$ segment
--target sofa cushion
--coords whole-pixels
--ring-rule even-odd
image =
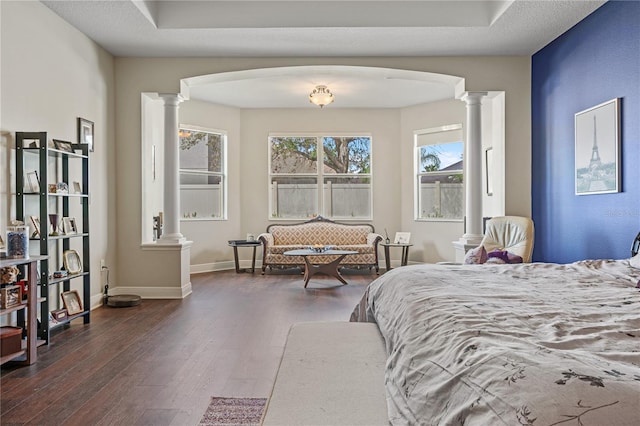
[[[318,223],[306,223],[290,226],[285,225],[279,226],[271,226],[269,230],[273,237],[274,241],[274,245],[332,245],[357,244],[367,244],[367,237],[371,231],[370,226],[335,224],[337,223],[316,222]]]

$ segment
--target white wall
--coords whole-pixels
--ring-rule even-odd
[[[270,133],[297,132],[312,132],[370,134],[372,138],[373,225],[379,233],[386,227],[393,227],[398,225],[396,210],[400,202],[399,193],[396,189],[400,183],[398,169],[400,165],[399,148],[399,110],[389,109],[333,109],[328,107],[323,109],[288,110],[268,109],[242,110],[242,144],[243,160],[241,168],[242,222],[245,230],[257,235],[265,230],[269,222],[268,147],[267,139]]]
[[[116,267],[115,258],[116,223],[115,206],[115,170],[116,160],[113,135],[114,123],[114,61],[112,56],[37,1],[15,2],[1,1],[0,5],[1,15],[1,64],[0,171],[0,230],[4,231],[7,223],[15,216],[14,136],[16,131],[47,131],[49,137],[72,141],[77,141],[76,122],[78,116],[95,122],[94,152],[90,153],[91,270],[95,271],[91,280],[92,306],[101,303],[102,281],[106,276],[100,274],[100,259],[105,259],[114,276]]]
[[[227,240],[240,239],[249,231],[243,229],[241,217],[242,171],[244,160],[241,155],[241,148],[244,144],[241,135],[240,109],[232,108],[194,100],[190,100],[180,104],[179,115],[179,121],[181,125],[192,125],[206,128],[227,131],[228,205],[227,214],[228,220],[224,221],[215,220],[201,221],[181,221],[180,225],[182,234],[189,240],[194,241],[191,251],[191,263],[193,272],[221,269],[234,268],[232,250],[227,244]]]
[[[445,260],[453,260],[454,256],[452,241],[459,239],[463,233],[463,221],[414,221],[414,132],[420,130],[447,125],[462,123],[466,133],[466,110],[464,102],[452,99],[403,109],[401,116],[401,150],[402,154],[401,167],[401,194],[400,229],[389,230],[392,239],[395,231],[404,231],[411,232],[411,247],[409,253],[409,262],[435,262]]]

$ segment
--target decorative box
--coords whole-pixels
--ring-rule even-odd
[[[66,320],[68,316],[68,312],[67,309],[61,309],[52,311],[51,312],[52,317],[57,321],[61,321]]]
[[[0,329],[0,356],[4,357],[5,356],[17,353],[22,349],[21,344],[22,327],[2,326]]]

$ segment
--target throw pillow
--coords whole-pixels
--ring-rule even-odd
[[[475,248],[469,250],[466,254],[464,260],[463,264],[484,264],[487,260],[487,253],[485,248],[482,245]]]
[[[497,249],[492,251],[487,254],[487,263],[510,264],[523,263],[522,257],[504,250]]]
[[[630,265],[635,268],[640,269],[640,252],[630,259]]]

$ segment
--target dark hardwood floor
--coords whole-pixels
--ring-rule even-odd
[[[140,306],[127,308],[102,307],[92,311],[91,323],[85,326],[80,319],[53,336],[50,346],[38,348],[38,362],[31,366],[19,367],[9,364],[2,366],[1,376],[0,425],[197,425],[212,396],[241,397],[265,397],[269,395],[282,353],[289,327],[297,321],[347,321],[352,310],[363,294],[367,284],[376,278],[375,273],[346,271],[347,287],[330,277],[314,276],[305,290],[300,273],[237,274],[231,271],[192,275],[193,294],[182,300],[143,300]]]

